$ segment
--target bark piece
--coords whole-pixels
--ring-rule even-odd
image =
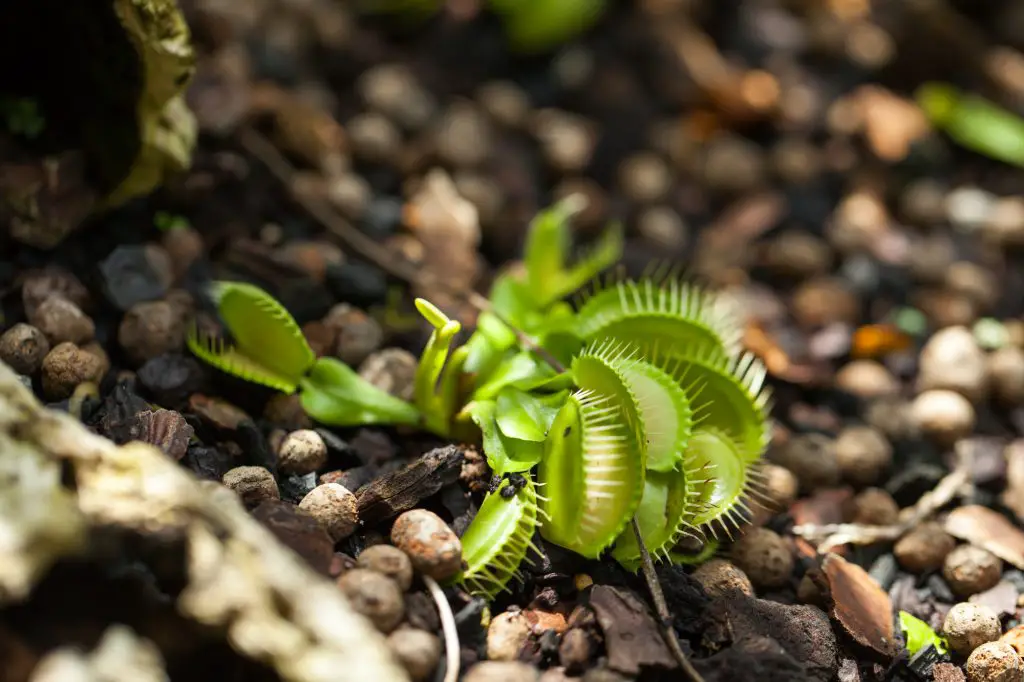
[[[277,537],[280,542],[300,555],[316,572],[329,577],[331,564],[334,556],[333,543],[328,533],[314,517],[290,503],[285,501],[269,499],[262,502],[252,511],[253,515]]]
[[[654,618],[644,603],[631,592],[606,585],[598,585],[591,592],[590,604],[604,633],[608,656],[608,667],[628,675],[639,675],[641,668],[658,667],[668,669],[676,667],[677,663],[665,644]]]
[[[1020,569],[1024,569],[1024,533],[1001,514],[980,505],[967,505],[954,510],[946,517],[945,526],[947,532],[956,537],[988,551]]]
[[[380,477],[358,491],[358,505],[359,517],[364,523],[373,524],[393,517],[412,508],[422,500],[434,495],[444,487],[457,481],[460,474],[463,458],[462,450],[455,446],[447,446],[432,450],[399,470]]]

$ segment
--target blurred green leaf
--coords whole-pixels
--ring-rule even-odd
[[[905,611],[899,611],[900,627],[904,634],[907,649],[911,656],[930,644],[941,654],[947,653],[947,647],[945,639],[939,636],[928,624]]]
[[[915,94],[915,98],[933,124],[962,146],[989,157],[1017,166],[1024,167],[1024,118],[976,95],[962,93],[952,86],[944,83],[927,83],[919,88]]]

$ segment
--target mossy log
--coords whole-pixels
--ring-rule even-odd
[[[145,672],[132,679],[228,679],[242,664],[247,680],[277,679],[298,682],[335,682],[339,679],[406,682],[409,678],[388,651],[383,636],[351,608],[334,584],[314,572],[247,513],[233,492],[214,482],[202,482],[150,445],[135,442],[119,446],[91,432],[69,415],[42,407],[10,368],[0,362],[0,680],[50,680],[44,673],[61,663],[93,669],[112,656],[134,660]],[[126,573],[148,576],[139,590],[124,588],[140,581],[123,579]],[[174,673],[161,677],[161,664]],[[75,647],[93,652],[73,654]]]

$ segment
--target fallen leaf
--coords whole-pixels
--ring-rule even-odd
[[[997,615],[1014,614],[1017,608],[1017,604],[1020,594],[1017,588],[1010,582],[1004,580],[988,590],[971,596],[968,601],[974,603],[987,606],[993,610]]]
[[[944,525],[947,532],[956,537],[988,551],[1020,569],[1024,569],[1024,533],[1001,514],[979,505],[967,505],[954,510],[947,517]]]
[[[821,576],[831,604],[830,616],[856,643],[885,659],[890,659],[897,654],[896,636],[894,630],[891,601],[888,595],[863,568],[847,561],[837,554],[831,553],[822,562]]]

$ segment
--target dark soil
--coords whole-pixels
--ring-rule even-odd
[[[81,308],[95,324],[95,352],[110,360],[97,394],[75,408],[88,426],[120,443],[150,435],[137,416],[154,405],[179,412],[194,434],[180,462],[204,479],[219,480],[229,468],[254,464],[275,472],[283,501],[297,503],[318,480],[278,473],[275,445],[285,431],[310,425],[293,403],[212,370],[190,356],[181,342],[184,315],[161,338],[125,343],[124,318],[147,302],[181,300],[189,312],[209,312],[205,286],[211,279],[245,279],[265,287],[292,312],[313,344],[330,354],[339,333],[321,322],[339,302],[358,309],[342,329],[355,366],[383,347],[419,352],[428,330],[401,320],[413,314],[407,283],[362,258],[293,199],[293,191],[331,200],[347,226],[368,236],[399,262],[411,254],[424,269],[439,255],[413,248],[417,232],[407,206],[416,182],[431,168],[445,168],[480,211],[479,289],[499,267],[518,257],[528,220],[556,198],[578,190],[591,202],[576,224],[581,244],[614,219],[627,225],[626,268],[638,273],[657,260],[749,301],[748,347],[769,363],[777,428],[768,459],[789,468],[801,484],[799,502],[775,515],[760,512],[756,522],[783,535],[797,561],[789,579],[750,598],[709,598],[688,567],[659,568],[676,631],[706,681],[932,680],[930,666],[912,665],[900,641],[866,647],[860,611],[846,620],[831,600],[862,592],[823,581],[814,547],[793,534],[793,525],[855,521],[854,497],[868,487],[882,488],[901,509],[912,506],[951,471],[956,441],[975,450],[972,493],[958,502],[991,507],[1020,525],[1010,446],[1024,435],[1024,376],[982,368],[972,422],[948,441],[913,412],[925,342],[940,328],[962,325],[993,345],[1024,346],[1024,172],[958,147],[938,131],[916,132],[912,93],[925,80],[948,81],[1020,111],[1024,14],[1014,2],[910,2],[658,1],[615,3],[592,32],[552,53],[528,58],[508,51],[498,22],[485,13],[463,21],[442,15],[413,30],[355,16],[342,2],[285,0],[225,3],[181,0],[193,30],[200,66],[188,96],[202,131],[191,171],[147,197],[91,220],[53,250],[30,249],[0,230],[0,320],[3,330],[30,319],[24,283],[47,275],[49,291],[84,288]],[[256,516],[325,575],[340,575],[363,548],[386,538],[395,515],[414,506],[433,509],[461,533],[481,500],[489,478],[472,447],[395,429],[323,430],[330,458],[317,475],[361,492],[361,529],[336,547],[295,518],[292,505],[255,507]],[[587,679],[681,679],[648,611],[632,607],[648,593],[642,581],[610,560],[590,562],[544,542],[545,555],[489,607],[492,617],[511,608],[557,614],[585,631],[594,649],[577,667],[565,666],[564,638],[551,632],[532,636],[519,659]],[[93,565],[78,569],[89,595],[55,596],[61,574],[49,577],[30,606],[0,613],[0,644],[8,629],[38,652],[66,642],[94,643],[97,632],[68,613],[132,623],[166,646],[175,616],[154,606],[156,626],[120,602],[166,600],[175,570],[153,578],[154,548],[145,548],[131,592]],[[956,598],[939,567],[914,575],[893,558],[893,542],[835,549],[866,570],[891,599],[892,616],[904,609],[938,627]],[[836,459],[834,439],[849,426],[876,427],[892,447],[892,463],[862,478]],[[170,667],[175,679],[199,679],[204,659],[218,662],[200,678],[248,680],[271,676],[211,645],[194,645]],[[452,588],[466,667],[486,653],[481,603]],[[286,187],[246,146],[237,132],[248,125],[263,133],[299,171],[300,189]],[[408,597],[409,622],[438,632],[437,614],[419,586]],[[168,215],[183,221],[201,249],[196,258],[156,225]],[[791,451],[811,436],[825,439],[825,474]],[[76,401],[44,391],[41,371],[29,377],[38,395],[63,410]],[[1019,596],[1024,577],[1008,559],[1001,577]],[[1004,631],[1024,621],[1014,599],[1000,615]],[[382,65],[401,65],[413,86],[402,85]],[[581,128],[590,135],[579,149],[573,137]],[[488,93],[498,83],[511,105]],[[959,414],[932,417],[948,427]]]

